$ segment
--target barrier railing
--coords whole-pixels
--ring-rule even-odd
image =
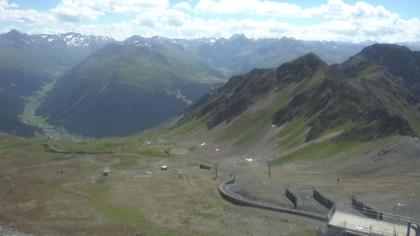
[[[364,234],[362,235],[379,236],[395,236],[394,233],[395,232],[390,232],[378,229],[379,228],[375,228],[372,226],[368,227],[358,226],[360,225],[351,224],[345,221],[342,223],[336,226],[342,228],[344,232],[351,233],[356,234],[354,235],[359,235]]]
[[[353,196],[352,201],[352,206],[356,209],[360,211],[361,213],[367,217],[374,219],[380,220],[384,220],[384,214],[378,211],[377,211],[363,203],[363,202],[356,200]]]
[[[335,204],[334,202],[329,199],[325,197],[320,193],[317,190],[313,189],[313,198],[319,203],[328,209],[331,209]]]
[[[231,174],[229,180],[221,183],[218,188],[220,195],[226,200],[234,204],[244,206],[251,207],[268,210],[280,212],[290,214],[301,216],[317,220],[324,221],[324,223],[327,219],[326,216],[321,215],[314,213],[306,211],[287,208],[281,206],[268,203],[264,202],[256,201],[248,199],[241,195],[230,191],[228,186],[235,183],[235,176]]]
[[[331,208],[327,216],[327,223],[331,221],[332,218],[335,213],[337,208],[335,204],[331,207]]]

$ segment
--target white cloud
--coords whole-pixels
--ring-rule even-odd
[[[327,4],[324,4],[318,7],[310,8],[304,10],[311,13],[312,16],[321,16],[328,19],[344,19],[367,18],[392,18],[399,17],[398,14],[391,12],[387,10],[382,6],[374,6],[362,1],[357,2],[353,5],[347,4],[342,0],[329,0]]]
[[[35,10],[31,9],[27,10],[21,10],[17,4],[13,3],[9,3],[8,1],[4,0],[0,0],[0,20],[3,21],[17,22],[31,24],[38,23],[43,21],[47,18],[39,12]]]
[[[76,22],[80,21],[82,19],[95,20],[109,12],[116,13],[129,13],[146,11],[156,9],[166,9],[169,5],[169,0],[127,0],[123,1],[119,0],[62,0],[52,11],[56,16],[59,19],[63,21]]]
[[[289,3],[270,0],[249,0],[245,1],[241,0],[199,0],[195,8],[199,12],[218,15],[219,14],[243,15],[244,14],[248,15],[272,17],[284,17],[303,18],[314,17],[333,18],[366,17],[378,17],[382,18],[389,17],[398,17],[398,15],[387,10],[381,6],[374,6],[362,1],[353,5],[347,4],[342,0],[328,0],[328,2],[317,7],[307,8],[303,8],[298,5]]]
[[[105,14],[101,9],[95,6],[95,2],[93,1],[66,0],[62,0],[52,11],[53,13],[59,20],[71,22],[79,22],[83,18],[91,20],[94,20],[101,16]]]
[[[180,2],[176,4],[173,6],[173,10],[174,9],[185,11],[191,11],[192,9],[191,5],[187,2]]]
[[[170,4],[168,0],[152,0],[154,1],[146,0],[128,0],[124,1],[118,0],[103,0],[105,1],[100,1],[103,6],[104,6],[106,12],[107,11],[116,12],[120,13],[133,12],[141,12],[145,10],[152,9],[161,9],[168,8]]]
[[[384,8],[361,1],[351,4],[346,3],[342,0],[330,0],[318,6],[306,8],[295,4],[270,0],[199,0],[195,5],[188,0],[172,5],[166,0],[63,0],[53,9],[43,12],[39,12],[35,10],[22,10],[17,5],[4,0],[0,0],[0,21],[7,21],[11,24],[17,22],[28,25],[29,31],[57,33],[56,32],[76,31],[86,34],[110,36],[120,40],[135,34],[148,37],[156,35],[175,38],[228,37],[236,33],[243,33],[249,37],[259,38],[264,37],[293,37],[306,40],[329,40],[358,42],[368,40],[385,42],[420,41],[420,20],[416,18],[404,19],[396,13]],[[102,23],[101,18],[110,13],[120,13],[130,20],[108,24]]]
[[[278,2],[270,0],[266,1],[258,0],[249,0],[245,1],[241,0],[199,0],[195,8],[199,12],[214,14],[246,14],[263,16],[280,17],[303,17],[303,9],[299,5],[281,2]]]
[[[13,3],[8,3],[8,1],[6,0],[0,0],[0,10],[9,9],[17,8],[18,6],[17,4]]]

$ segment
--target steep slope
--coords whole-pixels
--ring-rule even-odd
[[[203,94],[224,81],[216,76],[210,74],[211,70],[199,63],[199,59],[186,52],[180,47],[175,47],[171,44],[158,43],[154,45],[143,41],[141,37],[134,37],[123,43],[110,44],[93,54],[66,73],[47,96],[45,103],[39,108],[39,114],[47,116],[49,121],[56,125],[63,126],[70,131],[94,137],[129,135],[157,125],[179,112],[189,104]]]
[[[1,114],[0,131],[18,134],[19,135],[32,136],[37,129],[23,123],[20,118],[28,99],[45,84],[53,81],[65,70],[69,68],[93,51],[100,47],[109,41],[109,39],[101,39],[91,36],[90,37],[72,33],[60,35],[29,35],[13,30],[0,36],[0,101],[2,104]],[[82,38],[86,41],[84,45],[66,43],[70,40],[76,41]]]
[[[404,46],[400,46],[391,44],[375,44],[366,48],[352,58],[352,60],[366,60],[368,59],[381,66],[398,80],[418,98],[420,98],[420,51],[412,51],[408,48]]]
[[[332,144],[336,152],[344,144],[372,141],[394,135],[414,136],[419,134],[420,114],[418,107],[418,101],[409,91],[381,66],[370,60],[364,60],[354,57],[342,64],[329,66],[314,54],[310,53],[275,69],[254,70],[245,75],[234,77],[223,87],[193,105],[171,132],[189,134],[193,133],[209,136],[214,143],[229,143],[247,150],[262,148],[273,150],[269,155],[273,158],[279,157],[275,153],[287,153],[314,142],[322,143],[324,148]],[[326,146],[324,140],[330,140]]]

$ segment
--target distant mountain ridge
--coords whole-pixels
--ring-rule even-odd
[[[19,117],[23,112],[27,99],[40,89],[45,84],[55,80],[62,73],[67,70],[94,51],[106,44],[112,39],[92,36],[84,36],[72,33],[57,35],[29,35],[13,30],[5,34],[0,34],[0,94],[2,106],[0,114],[2,120],[0,123],[0,131],[17,134],[17,135],[32,136],[35,132],[40,130],[23,123]]]
[[[83,35],[79,33],[74,33],[72,32],[60,34],[33,34],[29,35],[16,30],[12,30],[4,34],[0,34],[0,41],[9,43],[17,46],[30,47],[44,45],[42,46],[47,46],[58,45],[72,47],[87,47],[91,46],[95,44],[100,44],[106,42],[106,43],[115,41],[114,39],[107,37],[99,36]]]
[[[389,45],[382,45],[376,44],[362,50],[362,52],[342,63],[329,66],[316,55],[311,53],[273,69],[266,69],[254,70],[247,74],[233,77],[222,87],[202,99],[191,107],[173,129],[178,132],[195,133],[205,132],[217,142],[227,142],[242,143],[250,142],[270,136],[269,142],[280,144],[297,145],[317,139],[330,133],[338,132],[334,139],[338,142],[348,142],[352,140],[367,141],[385,137],[391,135],[415,136],[420,134],[420,118],[419,101],[411,91],[410,83],[404,83],[396,72],[392,73],[388,72],[388,60],[375,60],[366,53],[372,51],[385,54]],[[403,53],[416,54],[403,47],[391,46]],[[402,59],[394,56],[393,61]],[[277,131],[273,131],[274,127],[279,127]],[[417,68],[413,63],[412,67]]]
[[[235,35],[229,38],[175,39],[160,37],[147,38],[135,35],[123,41],[117,41],[106,37],[81,35],[77,33],[29,35],[13,30],[0,36],[0,91],[6,108],[1,111],[8,120],[0,124],[0,131],[13,132],[24,129],[32,130],[26,134],[34,134],[34,129],[22,123],[19,118],[29,97],[34,95],[44,85],[53,81],[58,81],[39,108],[37,114],[43,116],[57,126],[63,126],[72,131],[89,136],[100,137],[115,135],[126,135],[153,127],[177,114],[206,93],[221,85],[231,76],[248,72],[257,73],[265,70],[256,68],[270,68],[304,55],[312,51],[328,64],[342,62],[355,54],[353,61],[369,59],[375,63],[375,54],[361,49],[367,44],[358,44],[335,42],[302,41],[289,38],[273,39],[251,39],[241,35]],[[413,69],[409,74],[396,70],[391,59],[388,64],[384,64],[385,71],[404,83],[404,87],[411,91],[418,98],[417,70]],[[417,53],[405,53],[406,61],[417,63]],[[154,102],[161,104],[161,110],[151,106]],[[238,101],[238,112],[245,105]],[[145,119],[145,114],[148,110],[153,111]],[[24,83],[32,86],[29,91]],[[112,111],[118,111],[118,117]],[[416,43],[409,46],[414,48]]]
[[[49,121],[56,125],[62,125],[70,131],[92,137],[117,136],[130,135],[155,126],[175,115],[203,94],[224,83],[223,78],[217,77],[213,70],[200,63],[200,59],[171,44],[156,42],[149,44],[140,39],[132,42],[114,43],[105,46],[81,62],[63,75],[54,88],[48,95],[38,111],[40,115],[48,116]]]
[[[221,85],[224,81],[233,71],[231,67],[220,67],[220,64],[209,63],[209,58],[199,52],[204,48],[211,47],[225,41],[225,39],[198,39],[194,40],[178,39],[171,39],[159,37],[146,38],[139,36],[133,36],[123,41],[110,43],[64,74],[54,89],[48,96],[38,111],[39,115],[49,117],[49,121],[56,125],[62,125],[67,129],[73,132],[95,137],[128,135],[155,126],[171,117],[176,115],[207,92]],[[229,38],[229,44],[227,49],[223,49],[221,57],[230,60],[235,60],[231,57],[241,52],[236,49],[228,51],[236,45],[243,49],[243,41],[249,41],[241,36]],[[243,66],[241,70],[247,70],[248,66]],[[243,61],[251,59],[248,55]],[[276,61],[284,59],[276,57]],[[114,114],[113,109],[118,112]]]

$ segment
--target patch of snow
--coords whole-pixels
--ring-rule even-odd
[[[202,146],[202,147],[206,145],[206,143],[204,142],[199,145]]]
[[[65,36],[63,40],[64,40],[67,46],[72,47],[86,47],[90,45],[89,40],[90,38],[83,37],[83,36],[72,35],[68,35],[66,36]]]
[[[134,43],[134,46],[137,47],[149,47],[150,49],[150,44],[146,43],[143,43],[136,41],[138,43]]]

